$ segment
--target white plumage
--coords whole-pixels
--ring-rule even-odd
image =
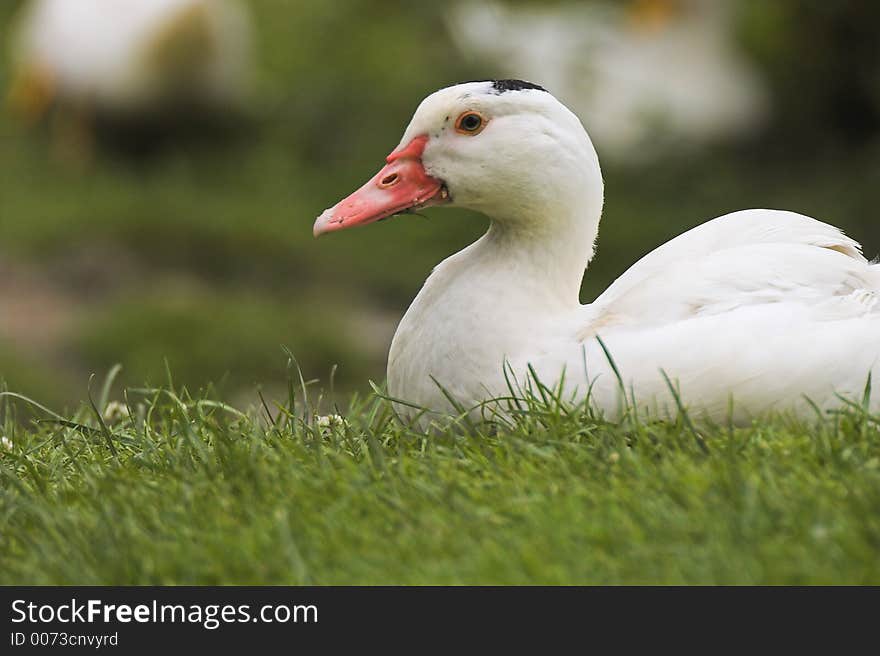
[[[674,413],[677,406],[664,372],[693,413],[716,420],[745,420],[770,410],[791,410],[804,416],[842,404],[840,398],[860,399],[870,372],[877,379],[880,350],[880,268],[862,257],[860,245],[830,225],[792,212],[760,209],[742,211],[716,218],[664,244],[637,262],[590,305],[579,304],[578,293],[585,267],[591,257],[603,203],[603,183],[595,151],[578,119],[546,91],[530,89],[500,91],[490,82],[476,82],[440,90],[421,103],[400,144],[428,135],[421,162],[427,174],[443,182],[455,204],[486,213],[492,220],[486,236],[438,265],[400,322],[387,363],[390,394],[435,411],[450,411],[447,392],[467,408],[509,393],[503,363],[523,382],[530,365],[549,387],[564,377],[567,395],[581,399],[591,387],[592,402],[613,417],[621,407],[621,387],[597,337],[601,337],[620,372],[627,400],[654,414]],[[479,135],[453,130],[448,118],[476,110],[487,120]],[[871,408],[880,409],[880,395],[873,395]],[[341,204],[318,219],[325,223]]]

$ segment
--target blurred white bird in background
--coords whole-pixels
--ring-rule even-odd
[[[23,7],[11,41],[13,80],[7,97],[14,112],[31,124],[38,123],[56,109],[61,116],[61,125],[90,129],[96,118],[133,120],[175,117],[179,112],[204,116],[240,111],[247,103],[251,62],[251,21],[244,5],[236,0],[34,0]]]
[[[505,75],[540,80],[583,118],[600,150],[610,159],[638,159],[657,152],[665,137],[679,148],[685,143],[703,143],[742,135],[759,126],[767,112],[767,90],[757,71],[737,45],[731,5],[723,0],[632,0],[625,2],[542,6],[535,4],[512,6],[490,1],[466,0],[455,5],[449,19],[452,34],[465,54],[492,61]]]

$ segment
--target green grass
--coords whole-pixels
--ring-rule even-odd
[[[783,584],[880,583],[880,420],[855,407],[807,425],[780,418],[749,427],[693,427],[684,415],[673,421],[608,423],[579,407],[530,399],[527,409],[510,421],[476,425],[461,421],[433,435],[398,423],[387,400],[376,397],[353,401],[343,424],[321,428],[301,398],[243,413],[209,399],[163,389],[125,391],[132,417],[104,426],[90,407],[63,421],[21,399],[5,395],[3,432],[14,446],[0,453],[0,584],[445,584],[754,583]],[[95,404],[104,409],[108,393],[93,386]]]

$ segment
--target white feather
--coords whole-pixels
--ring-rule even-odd
[[[694,412],[722,422],[731,412],[738,422],[770,410],[790,410],[805,415],[841,404],[841,397],[860,398],[869,375],[880,380],[880,269],[863,258],[860,245],[830,225],[792,212],[752,209],[716,218],[664,244],[638,261],[593,303],[582,307],[577,296],[585,266],[591,257],[601,211],[603,187],[595,152],[579,121],[548,93],[534,90],[495,93],[490,83],[471,83],[439,91],[421,104],[403,138],[430,134],[422,160],[427,171],[445,181],[456,204],[486,213],[493,219],[487,235],[437,266],[402,320],[393,341],[388,364],[389,390],[394,396],[437,411],[450,411],[449,393],[466,407],[509,394],[503,364],[522,382],[531,366],[548,386],[565,378],[567,395],[581,398],[591,389],[593,403],[613,417],[621,407],[621,386],[597,337],[605,344],[621,376],[627,400],[655,414],[674,413],[677,403],[666,378]],[[444,118],[475,107],[489,119],[486,129],[474,138],[446,129]],[[880,409],[880,394],[872,395],[872,409]]]

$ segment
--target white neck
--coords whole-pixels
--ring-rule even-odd
[[[598,216],[569,223],[569,229],[562,233],[529,231],[493,220],[486,234],[471,247],[460,254],[463,259],[470,260],[473,266],[467,266],[469,280],[461,280],[465,284],[480,284],[481,279],[496,282],[505,288],[504,296],[528,297],[535,309],[568,309],[579,305],[579,294],[584,272],[593,253],[593,246],[598,228]]]
[[[502,364],[507,359],[516,359],[531,348],[539,348],[549,333],[577,318],[580,309],[579,292],[585,268],[591,258],[601,211],[601,192],[594,203],[572,207],[568,214],[553,214],[553,230],[528,230],[525,223],[494,219],[485,235],[463,250],[448,258],[435,268],[399,325],[389,353],[388,380],[391,393],[431,407],[443,407],[444,402],[427,372],[462,398],[469,398],[477,392],[457,383],[465,370],[482,384],[500,383]]]
[[[498,302],[509,299],[518,306],[538,311],[569,310],[579,306],[579,294],[585,270],[593,255],[603,203],[603,187],[598,165],[584,167],[579,174],[570,174],[567,184],[557,189],[555,195],[542,195],[533,203],[518,205],[516,214],[509,212],[514,218],[493,216],[488,230],[482,238],[445,262],[436,271],[435,276],[450,276],[448,284],[489,287],[483,291],[499,294]]]

